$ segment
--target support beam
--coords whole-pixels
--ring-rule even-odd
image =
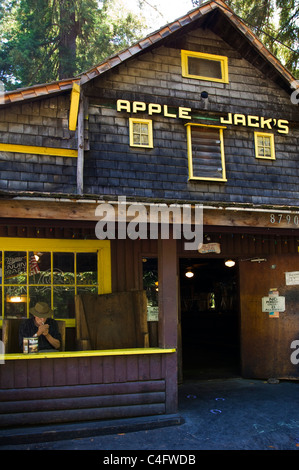
[[[177,259],[177,241],[172,239],[166,240],[160,239],[158,243],[158,272],[159,294],[159,347],[166,348],[177,349],[178,302],[178,282]],[[177,353],[165,357],[166,391],[166,413],[173,413],[177,412],[178,396],[177,369]]]
[[[82,196],[83,192],[83,185],[84,163],[84,96],[81,92],[81,97],[79,106],[78,121],[78,149],[77,172],[77,193]]]

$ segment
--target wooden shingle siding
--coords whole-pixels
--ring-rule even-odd
[[[192,30],[184,39],[160,48],[119,65],[117,71],[113,70],[98,78],[86,92],[89,97],[89,125],[90,153],[85,163],[85,192],[89,194],[120,195],[175,200],[193,200],[216,202],[238,202],[258,204],[275,204],[298,205],[299,194],[296,182],[299,176],[297,143],[299,138],[298,115],[297,107],[291,105],[290,98],[286,92],[267,78],[236,51],[212,32],[208,30]],[[224,147],[227,176],[227,182],[188,181],[187,137],[184,120],[168,118],[157,114],[152,114],[154,149],[137,149],[129,147],[129,117],[149,118],[147,113],[116,112],[116,99],[163,104],[176,108],[180,106],[192,108],[193,115],[208,112],[217,121],[199,121],[220,125],[219,116],[234,113],[286,120],[290,122],[289,134],[280,134],[274,129],[276,161],[257,161],[255,157],[254,134],[255,128],[231,125],[224,129]],[[189,50],[228,56],[229,84],[183,78],[181,72],[181,48]],[[209,94],[208,100],[203,100],[200,95],[203,90]],[[200,122],[194,118],[191,122]],[[297,120],[296,125],[290,123]]]
[[[69,96],[63,97],[62,96],[24,104],[15,104],[0,111],[0,142],[6,144],[73,149],[77,149],[77,141],[75,133],[68,131]],[[74,193],[76,189],[76,159],[43,155],[0,151],[0,189],[11,191],[27,191],[53,193]]]

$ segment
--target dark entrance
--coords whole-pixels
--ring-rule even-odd
[[[225,259],[211,259],[193,258],[193,259],[180,259],[180,292],[181,314],[182,362],[182,376],[184,380],[193,379],[226,378],[240,375],[239,306],[238,269],[237,265],[230,268],[225,266]],[[193,277],[185,277],[188,271],[192,273]]]

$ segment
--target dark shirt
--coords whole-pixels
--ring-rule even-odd
[[[34,317],[30,317],[30,318],[21,323],[19,331],[19,345],[21,350],[23,351],[23,338],[32,337],[38,332],[38,328],[35,324]],[[48,318],[45,323],[49,325],[49,333],[53,338],[58,339],[61,343],[61,335],[60,335],[57,322],[53,318]],[[44,335],[40,335],[38,338],[38,351],[44,350],[48,350],[55,349],[48,341]]]

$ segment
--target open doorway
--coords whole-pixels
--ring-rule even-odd
[[[224,259],[211,259],[193,258],[193,259],[180,259],[180,291],[182,358],[182,380],[193,380],[235,377],[240,374],[240,345],[239,322],[239,302],[238,269],[237,265],[230,268],[224,265]],[[193,277],[185,277],[188,270],[192,272]]]

